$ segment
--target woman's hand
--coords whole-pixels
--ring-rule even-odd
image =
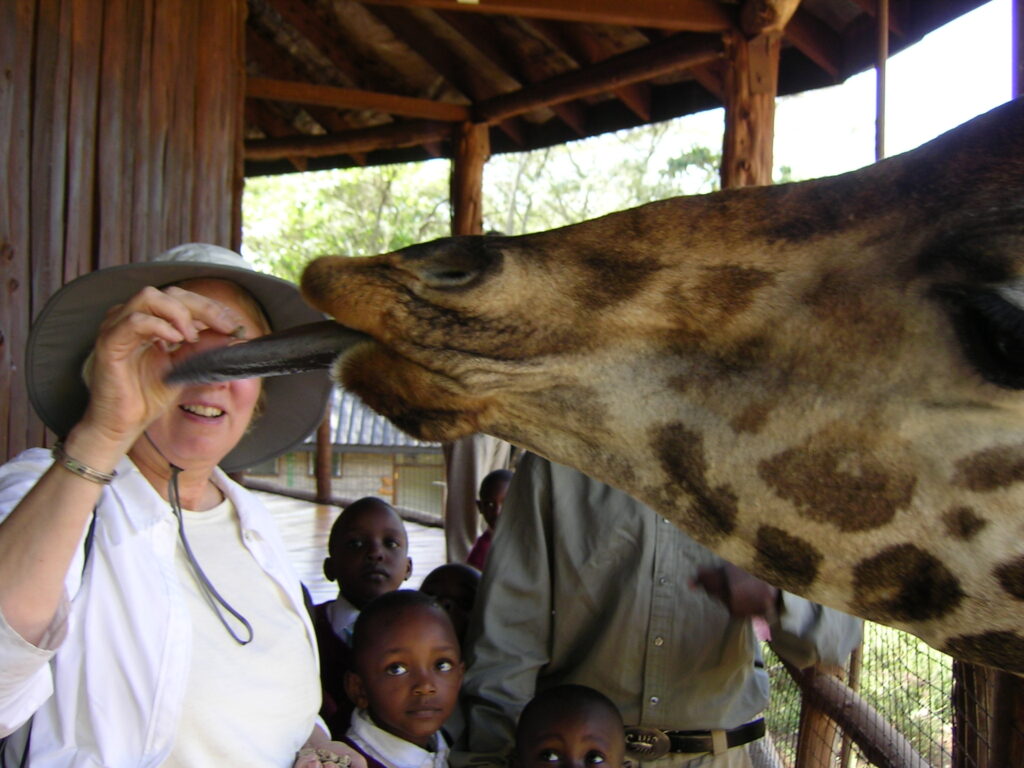
[[[89,404],[80,426],[126,451],[153,420],[168,408],[180,391],[180,387],[167,386],[163,380],[171,365],[170,354],[181,345],[197,341],[201,330],[210,329],[230,335],[245,324],[237,312],[214,300],[176,286],[170,286],[164,289],[145,288],[123,304],[108,310],[97,337],[88,373],[90,394]]]

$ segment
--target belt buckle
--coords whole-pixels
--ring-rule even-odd
[[[671,748],[671,740],[665,732],[658,729],[632,726],[625,729],[625,739],[626,751],[629,756],[641,761],[658,759],[667,755]]]

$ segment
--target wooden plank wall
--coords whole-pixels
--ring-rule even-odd
[[[238,247],[242,180],[242,114],[244,94],[244,0],[2,0],[0,8],[0,320],[0,458],[6,459],[27,447],[44,444],[48,437],[29,404],[21,369],[29,324],[53,292],[68,280],[99,267],[143,260],[175,244],[197,240]]]

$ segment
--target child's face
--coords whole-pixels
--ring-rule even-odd
[[[346,674],[346,690],[357,707],[367,709],[377,726],[400,738],[424,748],[431,746],[431,738],[442,726],[456,706],[464,669],[457,640],[448,617],[438,608],[424,606],[413,608],[391,621],[383,621],[376,625],[364,651],[356,661],[355,671]]]
[[[411,574],[412,564],[407,554],[407,536],[401,520],[392,510],[381,504],[374,504],[363,509],[344,521],[342,529],[337,537],[337,545],[330,553],[324,564],[325,577],[338,581],[341,594],[356,608],[363,609],[374,597],[398,589]]]
[[[621,722],[603,708],[587,707],[555,714],[524,734],[516,746],[517,768],[623,768],[625,742]]]
[[[502,510],[509,486],[509,481],[499,481],[489,484],[481,489],[477,503],[478,509],[489,527],[493,529]]]

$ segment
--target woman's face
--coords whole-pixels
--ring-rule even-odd
[[[147,433],[167,460],[185,469],[213,468],[238,444],[251,422],[261,390],[262,379],[253,379],[185,386],[175,403],[149,426]],[[256,316],[253,305],[242,298],[241,289],[227,281],[204,279],[184,282],[180,287],[215,300],[234,309],[244,320],[247,340],[263,335],[264,323]],[[183,345],[171,355],[174,365],[199,352],[238,341],[230,336],[207,330],[201,332],[197,343]]]

